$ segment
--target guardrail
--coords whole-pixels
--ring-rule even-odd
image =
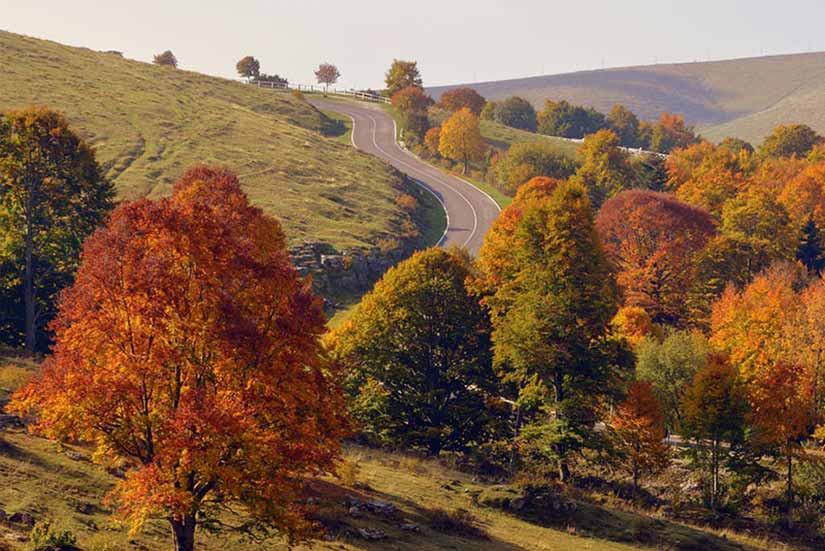
[[[263,81],[249,81],[249,85],[254,85],[260,88],[269,88],[275,90],[283,90],[281,91],[294,90],[310,93],[323,93],[328,95],[332,95],[350,97],[364,101],[369,101],[390,104],[391,100],[386,97],[366,92],[354,90],[339,90],[335,88],[327,89],[321,86],[286,83],[279,83]]]

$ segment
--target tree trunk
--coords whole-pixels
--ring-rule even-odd
[[[638,462],[634,459],[632,464],[633,478],[633,493],[635,497],[638,494],[639,482],[639,467]]]
[[[712,476],[711,499],[711,508],[715,511],[717,504],[717,498],[719,490],[719,453],[720,443],[718,438],[714,436],[712,443]]]
[[[786,494],[787,506],[786,504],[787,512],[787,525],[790,529],[791,523],[791,513],[793,502],[792,467],[792,453],[789,452],[787,456],[787,485]]]
[[[570,476],[569,467],[566,460],[566,451],[564,444],[558,443],[556,447],[557,454],[559,458],[559,476],[561,481],[564,482],[568,480]],[[556,375],[554,379],[554,390],[556,402],[556,412],[555,412],[557,419],[562,420],[563,416],[561,412],[561,405],[564,399],[564,393],[563,380],[560,375]]]
[[[33,190],[29,189],[27,195],[25,211],[26,221],[27,226],[26,230],[24,260],[25,267],[24,280],[25,337],[25,343],[26,349],[29,354],[34,354],[36,345],[35,295],[34,288],[34,263],[33,259],[34,239],[34,231],[33,218],[34,214],[33,195]]]
[[[462,175],[466,175],[468,166],[468,159],[465,157],[463,165],[462,174]]]
[[[174,551],[194,551],[194,538],[196,523],[194,516],[186,515],[181,521],[173,518],[168,519],[172,528],[174,539]]]

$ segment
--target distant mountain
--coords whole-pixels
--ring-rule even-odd
[[[656,119],[662,111],[681,113],[707,138],[717,141],[727,136],[736,136],[757,144],[779,123],[806,123],[825,135],[825,52],[820,52],[705,62],[655,65],[580,72],[464,85],[434,87],[427,90],[436,98],[449,89],[459,86],[470,86],[489,99],[498,99],[519,94],[540,108],[546,98],[591,106],[606,113],[616,103],[622,103],[644,119]]]

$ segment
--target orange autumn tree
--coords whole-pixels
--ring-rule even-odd
[[[649,313],[654,322],[683,326],[688,321],[689,307],[688,297],[694,278],[694,256],[715,233],[714,222],[705,211],[681,202],[669,194],[636,189],[621,192],[603,205],[596,218],[596,225],[608,256],[617,271],[617,282],[623,288],[626,306],[639,306]]]
[[[479,119],[469,108],[463,108],[454,114],[442,124],[439,142],[439,151],[443,157],[462,163],[462,174],[466,174],[470,161],[481,161],[488,147],[481,134]]]
[[[664,441],[665,433],[664,415],[661,406],[654,396],[651,383],[638,381],[631,384],[626,398],[618,407],[612,422],[612,427],[616,435],[617,447],[622,457],[626,459],[626,465],[632,476],[634,493],[638,490],[640,477],[645,473],[659,470],[667,466],[670,460],[670,449]]]
[[[795,288],[799,286],[804,275],[796,265],[782,263],[774,266],[757,275],[752,282],[741,291],[730,285],[712,307],[710,345],[728,355],[731,362],[739,371],[744,381],[749,383],[778,361],[794,361],[797,348],[794,344],[797,332],[792,326],[800,316],[801,302]]]
[[[786,477],[786,514],[790,515],[794,495],[793,486],[793,460],[804,453],[801,441],[808,435],[811,420],[812,385],[810,378],[810,371],[804,364],[778,361],[762,370],[751,382],[748,388],[748,392],[751,409],[751,423],[755,430],[755,441],[783,459],[785,463]]]
[[[330,471],[340,454],[339,439],[345,426],[342,400],[332,367],[324,360],[319,339],[326,327],[320,301],[291,265],[281,224],[250,205],[235,176],[220,168],[198,167],[187,172],[175,187],[172,198],[124,203],[113,212],[108,226],[87,239],[75,285],[64,294],[54,326],[56,344],[39,377],[14,397],[13,410],[37,416],[33,429],[47,437],[96,443],[98,459],[124,461],[131,467],[110,496],[119,506],[119,511],[138,528],[147,518],[162,518],[170,522],[177,551],[192,551],[197,525],[218,522],[217,514],[243,504],[250,515],[243,527],[259,534],[275,529],[294,541],[307,534],[310,525],[297,501],[306,476]]]
[[[514,268],[514,250],[513,243],[518,225],[521,219],[524,208],[528,203],[550,197],[559,184],[559,180],[540,176],[531,179],[524,184],[520,186],[511,204],[504,208],[486,235],[483,246],[479,252],[478,263],[481,271],[484,275],[483,281],[477,281],[473,288],[489,290],[493,289],[507,277]]]

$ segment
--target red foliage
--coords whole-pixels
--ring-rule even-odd
[[[605,250],[617,271],[617,281],[625,293],[625,305],[642,307],[656,323],[684,324],[687,314],[688,293],[693,282],[693,255],[702,248],[715,231],[713,220],[705,211],[680,202],[670,194],[639,190],[630,190],[623,192],[606,202],[599,211],[596,222]]]

